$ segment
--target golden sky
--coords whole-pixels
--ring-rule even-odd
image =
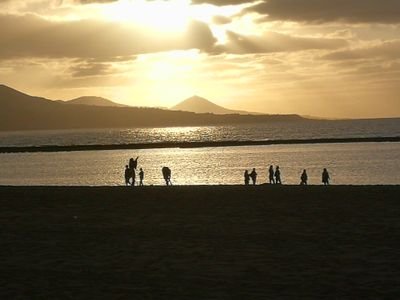
[[[86,95],[101,96],[127,105],[169,107],[195,94],[228,108],[269,113],[295,113],[320,117],[343,118],[400,117],[400,0],[267,0],[263,1],[231,0],[173,0],[169,1],[121,0],[0,0],[0,82],[27,93],[54,99],[69,99]]]

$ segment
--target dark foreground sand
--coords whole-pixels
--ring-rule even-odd
[[[0,299],[400,299],[400,186],[371,186],[367,187],[321,186],[266,186],[246,187],[242,186],[192,187],[147,187],[134,189],[121,187],[0,187]]]

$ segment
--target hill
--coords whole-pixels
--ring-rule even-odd
[[[84,96],[82,97],[81,97],[66,101],[62,102],[66,104],[81,105],[104,106],[109,107],[129,107],[129,106],[117,103],[107,99],[101,97],[91,96]]]
[[[261,123],[277,121],[296,121],[304,119],[297,115],[228,115],[198,114],[191,112],[173,111],[154,108],[132,107],[112,107],[88,105],[66,105],[58,101],[54,101],[40,97],[34,97],[20,92],[4,85],[0,85],[0,131],[21,130],[56,129],[101,128],[159,127],[182,126],[202,126],[236,124]]]
[[[170,108],[173,110],[185,111],[197,113],[201,113],[224,114],[259,114],[257,113],[252,113],[245,111],[227,109],[227,108],[220,106],[204,98],[198,96],[194,96],[187,99]]]

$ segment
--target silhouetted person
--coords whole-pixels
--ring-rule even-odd
[[[139,157],[136,157],[136,159],[130,158],[129,161],[129,168],[133,170],[135,170],[137,168],[137,164],[138,160]]]
[[[250,177],[249,172],[248,174],[248,170],[245,170],[244,175],[244,181],[245,185],[249,185]]]
[[[275,183],[277,184],[281,184],[281,175],[279,166],[277,166],[274,174],[275,178]]]
[[[167,167],[163,167],[162,170],[163,177],[165,181],[167,186],[172,185],[171,180],[171,170]]]
[[[126,186],[130,185],[131,171],[128,165],[126,165],[125,168],[125,182]]]
[[[329,183],[330,177],[328,172],[326,168],[324,168],[322,174],[322,183],[325,185],[329,185]]]
[[[249,176],[251,177],[253,184],[254,185],[256,184],[257,174],[255,168],[253,168],[253,169]]]
[[[142,186],[143,186],[144,173],[142,168],[140,168],[139,177],[140,181],[139,185]]]
[[[271,184],[275,184],[274,173],[273,167],[271,164],[268,171],[269,173],[269,183]]]
[[[300,185],[307,185],[308,177],[308,176],[305,169],[304,169],[302,173],[300,178],[301,180]]]

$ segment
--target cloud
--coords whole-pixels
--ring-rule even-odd
[[[348,23],[400,23],[400,0],[305,0],[265,0],[246,9],[245,12],[255,12],[267,16],[266,20],[275,20],[311,23],[343,22]],[[253,3],[256,1],[246,0],[193,0],[193,3],[208,3],[220,6],[249,3]]]
[[[400,40],[395,40],[391,41],[387,41],[383,42],[377,45],[366,46],[361,48],[341,50],[342,51],[337,51],[327,54],[322,57],[323,59],[332,60],[345,60],[368,59],[374,59],[378,58],[388,60],[400,59]]]
[[[220,46],[217,48],[220,52],[224,52],[238,54],[259,53],[290,52],[315,49],[336,49],[347,46],[347,42],[342,39],[310,38],[300,37],[294,37],[289,35],[273,32],[268,32],[261,36],[246,36],[230,31],[227,32],[228,42],[224,45]]]
[[[76,3],[84,4],[101,3],[107,3],[116,2],[119,0],[75,0]]]
[[[319,23],[334,22],[357,23],[400,23],[400,1],[396,0],[387,0],[383,1],[379,0],[305,0],[267,0],[248,9],[248,11],[256,12],[268,16],[268,20],[283,20],[299,22]]]
[[[232,19],[228,17],[220,15],[219,15],[212,17],[212,22],[217,25],[223,25],[228,24],[232,22]]]
[[[99,58],[104,59],[116,57],[127,57],[138,54],[175,50],[198,49],[202,51],[210,51],[217,42],[207,24],[199,21],[191,21],[183,32],[177,33],[164,33],[142,27],[98,20],[65,21],[61,22],[52,21],[32,15],[17,16],[13,15],[0,15],[0,39],[5,47],[0,47],[0,59],[8,59],[30,57],[65,58]]]
[[[72,77],[84,77],[93,76],[106,75],[112,73],[111,68],[109,64],[101,63],[82,63],[84,64],[79,64],[70,68],[69,70],[70,70]]]

